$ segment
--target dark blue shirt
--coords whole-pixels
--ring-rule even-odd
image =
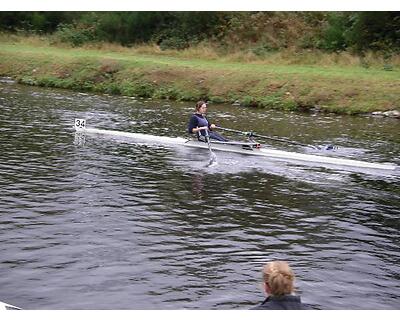
[[[188,127],[188,131],[191,135],[193,132],[191,131],[195,128],[199,127],[208,126],[210,130],[210,125],[206,117],[200,114],[195,113],[195,114],[192,115],[189,121]],[[204,136],[205,134],[205,130],[201,130],[200,133],[200,134]]]
[[[194,128],[207,126],[209,130],[209,138],[213,140],[222,141],[228,141],[226,138],[216,132],[212,132],[211,125],[208,121],[206,117],[203,115],[195,113],[191,117],[189,121],[188,128],[188,132],[193,135],[193,130]],[[200,130],[200,131],[196,133],[198,139],[202,141],[204,140],[199,136],[206,136],[206,130]]]

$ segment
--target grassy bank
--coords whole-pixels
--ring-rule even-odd
[[[20,83],[42,86],[64,88],[83,91],[178,100],[190,100],[206,99],[216,102],[232,102],[238,100],[244,105],[287,110],[299,110],[317,107],[324,111],[351,114],[400,109],[400,69],[396,66],[373,66],[368,68],[359,66],[330,66],[281,64],[275,65],[268,61],[237,62],[219,58],[189,58],[190,55],[159,54],[149,51],[114,47],[91,49],[79,49],[54,47],[42,42],[31,43],[2,39],[0,43],[0,76],[12,76]]]

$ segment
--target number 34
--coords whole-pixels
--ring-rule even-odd
[[[84,129],[86,124],[86,120],[84,119],[75,119],[75,128],[82,129]]]

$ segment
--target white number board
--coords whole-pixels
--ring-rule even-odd
[[[86,124],[86,120],[84,119],[75,119],[75,128],[76,130],[81,129],[85,129]]]

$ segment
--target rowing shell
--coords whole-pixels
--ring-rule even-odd
[[[279,160],[289,160],[310,163],[314,163],[341,166],[376,169],[381,170],[398,170],[398,166],[391,163],[374,163],[363,161],[341,158],[323,156],[284,151],[268,148],[262,148],[258,143],[238,142],[229,142],[211,141],[212,149],[214,150],[230,152],[256,156],[261,156],[272,159]],[[178,137],[175,138],[138,133],[124,132],[120,131],[91,128],[86,128],[86,120],[80,119],[75,119],[75,130],[78,132],[128,138],[141,142],[153,143],[167,145],[178,145],[196,148],[208,149],[208,145],[205,142]]]

